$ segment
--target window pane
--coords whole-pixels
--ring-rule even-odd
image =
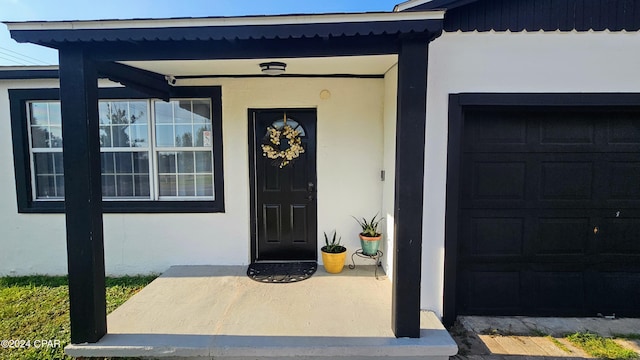
[[[160,174],[175,173],[176,171],[176,153],[171,153],[163,152],[158,154],[158,170]]]
[[[129,101],[130,121],[131,124],[144,125],[148,125],[148,116],[147,101]]]
[[[101,170],[102,174],[111,174],[115,173],[114,158],[114,153],[101,153]]]
[[[115,153],[115,158],[116,160],[115,165],[117,173],[133,173],[132,153],[128,152],[124,153]]]
[[[210,116],[211,111],[210,100],[193,100],[193,122],[197,124],[206,123],[211,123],[211,114]]]
[[[144,197],[149,197],[150,195],[150,190],[149,177],[147,174],[146,176],[140,175],[135,175],[134,178],[134,186],[135,196]]]
[[[109,126],[101,126],[100,129],[100,139],[101,147],[112,147],[112,140],[111,127]]]
[[[155,101],[156,111],[156,145],[160,147],[177,147],[210,146],[212,142],[211,131],[211,109],[210,100],[201,99],[199,100],[174,100],[169,103],[172,107],[171,112],[166,103]]]
[[[55,148],[62,148],[62,131],[61,126],[52,126],[49,128],[50,146],[50,147]]]
[[[116,196],[115,177],[116,176],[110,175],[103,175],[102,178],[102,193],[103,197],[112,197]]]
[[[50,102],[49,104],[48,102],[49,108],[49,123],[52,125],[61,125],[61,112],[60,103],[58,102]]]
[[[195,157],[196,173],[212,173],[212,153],[209,151],[203,152],[205,151],[195,152]]]
[[[63,156],[62,152],[52,153],[53,157],[55,174],[63,174],[64,172]]]
[[[176,125],[175,130],[175,147],[193,147],[193,142],[192,125]]]
[[[99,106],[101,129],[101,147],[148,147],[148,125],[149,121],[148,116],[147,102],[143,101],[100,101]]]
[[[194,152],[179,152],[177,153],[178,163],[178,173],[193,173],[194,171]]]
[[[99,120],[100,124],[110,124],[110,119],[109,121],[110,116],[109,112],[110,106],[107,101],[99,101],[98,107],[99,113]]]
[[[178,175],[178,196],[195,196],[195,177],[192,175]]]
[[[145,148],[148,147],[148,129],[147,125],[133,125],[129,127],[129,133],[131,145],[133,147],[141,147]]]
[[[196,175],[196,196],[213,196],[213,177],[210,175]]]
[[[31,127],[32,143],[32,148],[48,148],[49,140],[49,134],[48,127],[34,126]]]
[[[156,125],[156,145],[160,147],[174,147],[174,140],[173,125]]]
[[[49,153],[33,153],[34,158],[35,168],[34,170],[36,175],[51,175],[55,174],[54,169],[53,154]]]
[[[105,114],[109,124],[114,125],[126,125],[130,124],[130,119],[131,115],[128,108],[128,102],[124,101],[111,101],[107,103],[108,112]]]
[[[64,188],[64,176],[57,175],[59,176],[55,176],[56,188],[57,193],[55,194],[59,197],[64,197],[65,193]]]
[[[47,103],[38,103],[34,102],[30,104],[30,125],[49,125],[48,114],[48,108]]]
[[[112,139],[113,147],[129,147],[130,139],[128,132],[128,126],[116,125],[118,126],[112,126],[112,134],[113,138]]]
[[[55,183],[55,176],[47,175],[40,175],[36,177],[36,198],[55,198],[59,197],[56,191],[57,189]]]
[[[159,196],[176,196],[176,175],[159,175]]]
[[[116,175],[117,196],[124,197],[133,197],[133,175]]]
[[[147,152],[134,152],[133,155],[133,167],[134,173],[141,174],[148,174],[149,172],[149,157]]]
[[[192,124],[191,113],[191,100],[184,100],[182,101],[173,101],[174,105],[175,123],[182,124]]]
[[[170,102],[159,101],[155,101],[155,123],[164,123],[173,124],[173,114],[172,103]]]
[[[206,124],[206,125],[194,125],[195,131],[195,141],[196,141],[194,145],[200,147],[204,146],[211,147],[213,142],[212,137],[211,125]]]
[[[101,154],[102,163],[103,185],[103,197],[115,198],[122,197],[133,197],[150,198],[149,169],[149,156],[147,152],[111,152]]]

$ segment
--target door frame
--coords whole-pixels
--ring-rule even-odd
[[[255,120],[252,115],[257,112],[264,111],[271,111],[275,112],[280,111],[284,112],[289,111],[307,111],[314,112],[316,117],[316,137],[314,144],[316,147],[316,160],[317,158],[317,108],[307,107],[297,108],[293,107],[289,108],[279,108],[248,108],[247,116],[248,122],[248,155],[250,198],[250,251],[249,258],[251,263],[255,262],[257,258],[258,226],[257,220],[258,216],[256,168],[256,163],[257,145],[255,129]],[[317,165],[316,165],[314,182],[317,190]],[[316,213],[316,224],[318,219],[317,211]],[[316,196],[316,208],[317,206],[317,194]],[[317,260],[317,248],[316,250],[316,262]]]
[[[626,107],[640,109],[640,93],[460,93],[458,94],[449,94],[446,185],[445,232],[444,243],[445,247],[443,305],[443,323],[448,326],[453,325],[457,316],[457,301],[456,296],[458,259],[458,237],[461,184],[460,177],[462,173],[462,148],[464,144],[463,132],[465,120],[465,109],[476,107],[507,107],[530,108],[546,107],[551,108],[555,106],[568,107]]]

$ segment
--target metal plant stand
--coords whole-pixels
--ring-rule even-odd
[[[354,256],[357,256],[361,258],[370,259],[375,260],[375,278],[378,279],[377,270],[378,272],[378,267],[382,265],[380,260],[383,256],[383,252],[379,250],[377,252],[375,255],[370,255],[364,254],[362,249],[357,249],[351,256],[352,262],[353,263],[348,265],[349,269],[355,269],[355,263]]]

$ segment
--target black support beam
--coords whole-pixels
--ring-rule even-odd
[[[151,97],[159,98],[165,101],[169,101],[171,94],[171,87],[164,75],[149,71],[114,62],[99,62],[97,65],[99,74],[113,81],[118,82],[127,87],[141,92]]]
[[[395,248],[392,297],[392,327],[396,337],[405,337],[416,338],[420,337],[420,295],[422,239],[425,133],[428,50],[428,39],[412,39],[401,42],[398,60],[398,81],[396,147],[395,212]]]
[[[75,344],[88,342],[95,343],[106,334],[106,300],[101,183],[100,150],[98,112],[98,74],[95,64],[81,48],[63,49],[59,52],[60,73],[60,95],[61,101],[64,167],[65,179],[65,202],[71,329],[71,342]]]

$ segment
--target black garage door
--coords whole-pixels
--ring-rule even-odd
[[[640,316],[640,112],[605,108],[585,110],[559,107],[534,110],[500,107],[498,108],[466,111],[464,117],[463,144],[458,241],[457,309],[459,314],[585,316],[614,313],[618,316]]]

